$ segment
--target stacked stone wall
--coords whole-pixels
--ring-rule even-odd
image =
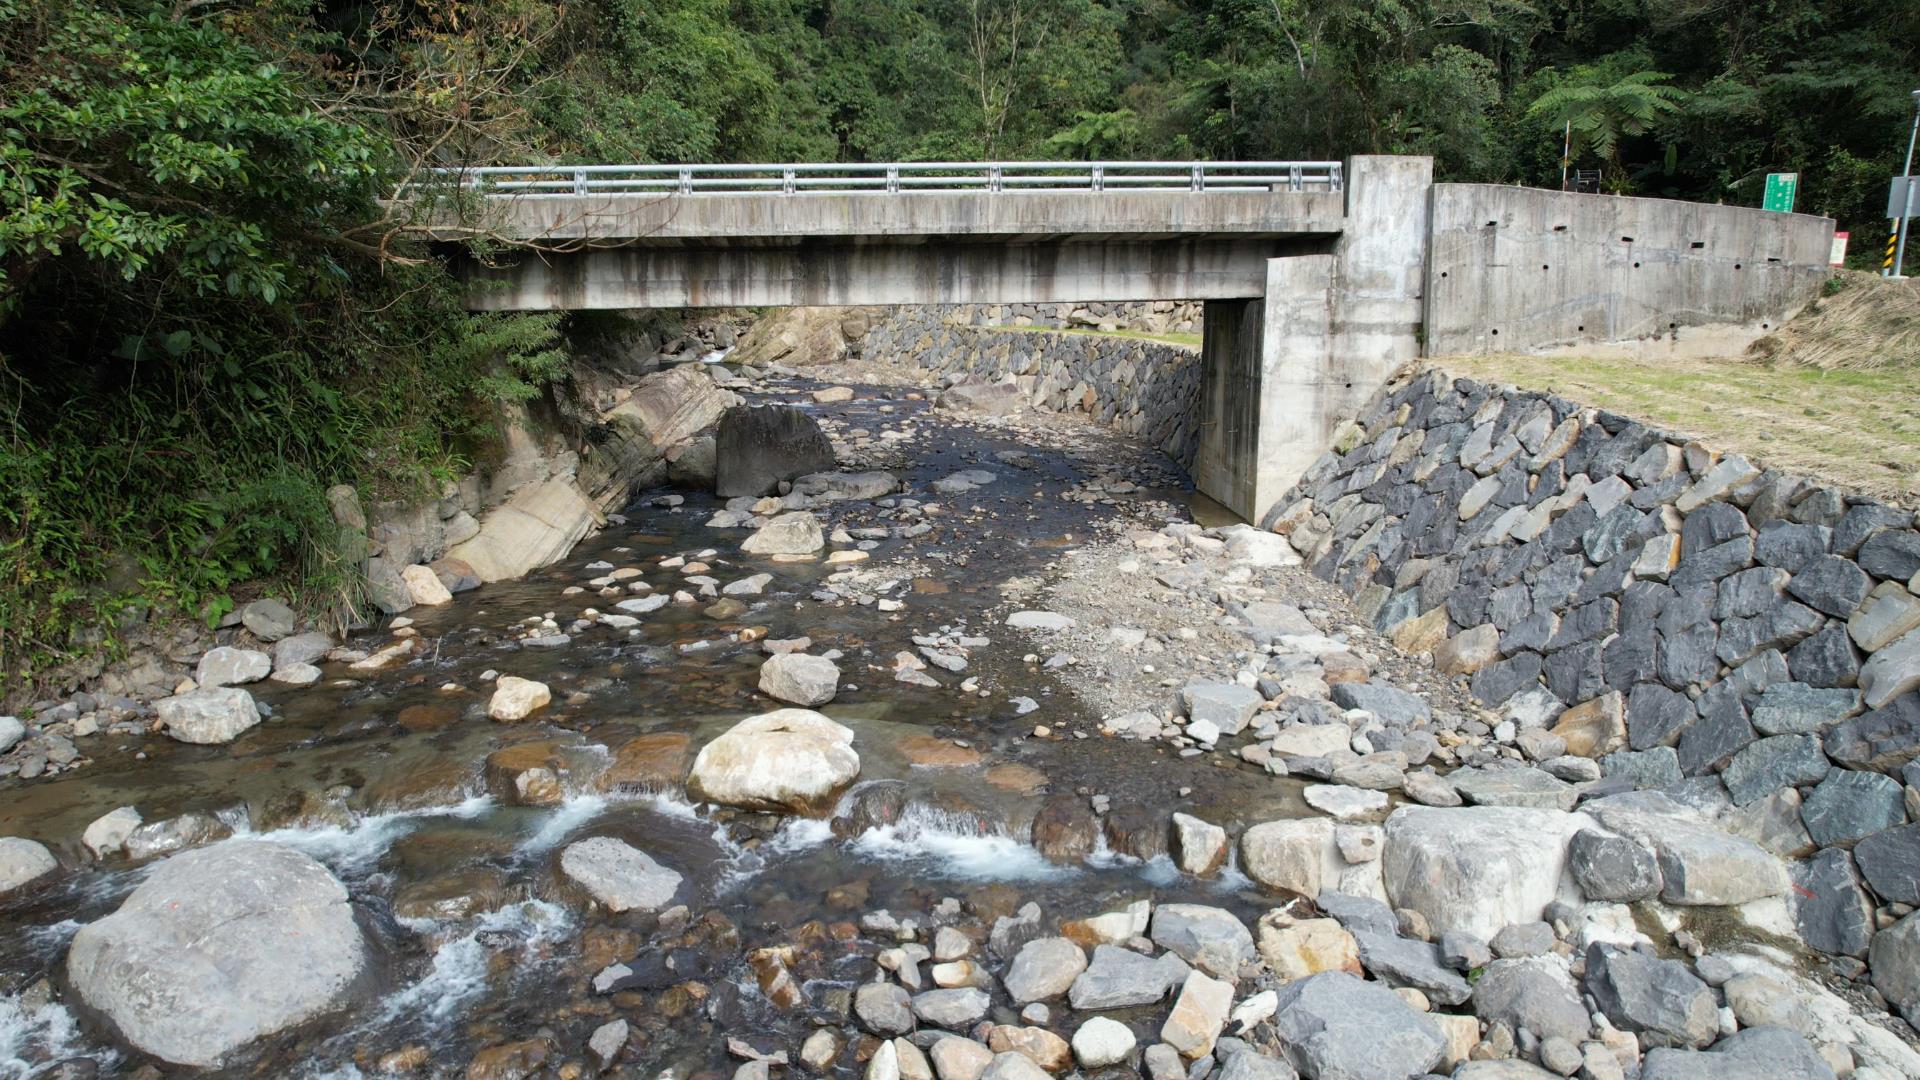
[[[1911,1018],[1920,1009],[1920,715],[1920,537],[1914,512],[1773,469],[1560,397],[1454,378],[1432,369],[1389,386],[1292,492],[1269,524],[1289,536],[1314,573],[1350,591],[1364,616],[1408,651],[1431,653],[1437,669],[1467,681],[1497,738],[1472,764],[1563,751],[1597,759],[1602,777],[1582,795],[1657,788],[1792,861],[1797,931],[1847,975],[1865,974]]]
[[[1019,379],[1036,404],[1058,411],[1083,415],[1154,445],[1185,468],[1191,468],[1198,444],[1201,368],[1198,348],[1133,338],[1004,328],[1007,310],[1048,305],[1015,305],[972,308],[899,308],[876,320],[864,340],[862,355],[873,361],[917,367],[952,376],[976,375],[992,380]]]
[[[960,305],[933,308],[947,321],[963,325],[1041,327],[1057,329],[1087,329],[1155,334],[1179,333],[1196,334],[1201,333],[1204,305],[1196,300],[1110,303],[1044,303]]]

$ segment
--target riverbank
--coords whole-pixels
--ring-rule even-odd
[[[0,823],[9,840],[1,1046],[20,1063],[130,1073],[152,1058],[287,1075],[770,1075],[773,1071],[962,1080],[1125,1067],[1166,1080],[1198,1068],[1325,1077],[1380,1058],[1409,1076],[1521,1059],[1608,1076],[1722,1039],[1711,1053],[1915,1073],[1920,1062],[1878,1018],[1802,975],[1778,858],[1661,795],[1609,794],[1568,728],[1501,725],[1307,572],[1277,534],[1197,525],[1172,464],[1105,427],[1036,410],[983,415],[926,372],[840,367],[803,379],[770,371],[741,391],[815,416],[846,472],[765,500],[656,489],[555,565],[408,612],[316,658],[312,686],[240,681],[265,716],[225,742],[197,746],[145,727],[96,735],[89,768],[7,788]],[[245,1017],[244,1035],[190,1031],[116,993],[112,968],[76,958],[153,931],[134,911],[171,903],[190,922],[213,895],[189,857],[293,877],[246,933],[205,933],[203,946],[230,964],[222,986],[196,985],[202,1015]],[[300,970],[247,967],[243,942],[286,930],[281,911],[309,912],[331,929]],[[248,1002],[262,978],[294,1003],[271,1016]],[[161,981],[190,979],[160,951],[137,962]],[[1679,1011],[1648,1013],[1637,1002],[1657,985]],[[1591,849],[1583,830],[1645,847]]]

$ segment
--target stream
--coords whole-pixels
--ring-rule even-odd
[[[405,663],[371,675],[329,663],[315,687],[251,686],[272,717],[228,746],[193,747],[158,736],[104,738],[91,768],[9,791],[0,808],[0,833],[33,837],[86,868],[0,906],[0,1077],[133,1075],[145,1063],[64,1002],[62,956],[77,928],[114,910],[153,865],[87,859],[80,832],[103,813],[130,804],[150,823],[196,812],[201,829],[286,843],[325,864],[347,887],[377,959],[347,1013],[259,1044],[218,1075],[330,1078],[389,1074],[511,1076],[575,1061],[595,1027],[623,1016],[634,1030],[620,1067],[637,1076],[730,1076],[729,1035],[792,1049],[824,1019],[839,1023],[901,923],[931,926],[957,904],[986,925],[1030,902],[1065,918],[1117,910],[1136,900],[1207,902],[1252,921],[1273,902],[1231,868],[1209,881],[1182,876],[1164,853],[1167,814],[1178,809],[1226,826],[1302,814],[1298,784],[1210,755],[1183,757],[1163,745],[1099,737],[1093,713],[1054,675],[1045,643],[1005,625],[1004,585],[1045,577],[1061,553],[1132,524],[1153,528],[1194,514],[1176,467],[1104,430],[1054,417],[1059,439],[937,415],[902,387],[860,386],[853,402],[813,405],[810,381],[758,382],[748,399],[803,404],[834,431],[912,429],[889,443],[907,490],[879,501],[842,501],[816,511],[826,529],[887,528],[864,561],[845,567],[742,556],[743,530],[705,526],[724,501],[690,492],[674,507],[653,490],[558,564],[408,614],[426,647]],[[694,804],[661,773],[741,718],[780,707],[755,687],[763,650],[748,626],[775,640],[809,637],[815,654],[838,650],[843,682],[823,712],[855,731],[861,776],[827,818],[783,817]],[[564,633],[585,608],[612,609],[586,582],[625,566],[666,590],[676,557],[705,563],[722,584],[764,572],[773,580],[738,616],[714,619],[698,604],[668,604],[631,631],[591,625],[558,647],[529,647],[523,635]],[[620,837],[686,877],[673,910],[617,915],[584,903],[557,872],[558,850],[588,836]],[[1050,859],[1034,842],[1034,816],[1048,794],[1111,800],[1104,833],[1085,859]],[[895,681],[892,657],[925,641],[987,640],[937,689]],[[488,757],[511,745],[554,768],[562,790],[542,805],[518,805]],[[548,683],[554,704],[516,725],[487,718],[488,676],[498,671]],[[592,978],[612,962],[670,964],[673,974],[596,994]],[[932,481],[969,468],[995,472],[993,483],[951,496],[930,493]],[[761,949],[783,949],[799,995],[765,986]],[[1111,474],[1139,478],[1121,497],[1069,498]],[[385,621],[347,643],[370,651],[391,641]],[[858,1075],[851,1048],[837,1071]]]

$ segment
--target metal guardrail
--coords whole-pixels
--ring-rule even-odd
[[[1042,162],[839,164],[822,163],[657,165],[495,166],[428,170],[432,178],[414,187],[451,184],[493,196],[574,196],[594,194],[721,195],[756,194],[788,195],[965,191],[991,193],[1141,191],[1219,192],[1317,191],[1338,193],[1343,187],[1342,163],[1297,161],[1249,162]]]

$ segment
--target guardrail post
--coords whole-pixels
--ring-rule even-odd
[[[897,193],[900,189],[900,169],[896,166],[889,166],[886,171],[885,189],[888,194]]]
[[[1333,163],[1329,166],[1328,173],[1330,191],[1343,191],[1343,165],[1339,163]]]
[[[1199,192],[1205,191],[1204,165],[1196,164],[1191,167],[1190,191]]]
[[[573,187],[575,195],[584,195],[588,194],[587,179],[587,174],[584,169],[578,169],[573,172]]]
[[[783,176],[782,193],[785,195],[794,195],[797,189],[795,169],[783,169]]]
[[[679,170],[679,193],[689,195],[693,192],[692,183],[692,169],[684,167]]]
[[[1303,169],[1299,166],[1293,166],[1290,170],[1290,190],[1296,192],[1302,191],[1304,186]]]
[[[1097,192],[1104,191],[1104,166],[1096,165],[1092,167],[1090,184],[1092,190]]]
[[[989,166],[988,175],[988,190],[996,193],[1002,191],[1003,171],[999,165]]]

